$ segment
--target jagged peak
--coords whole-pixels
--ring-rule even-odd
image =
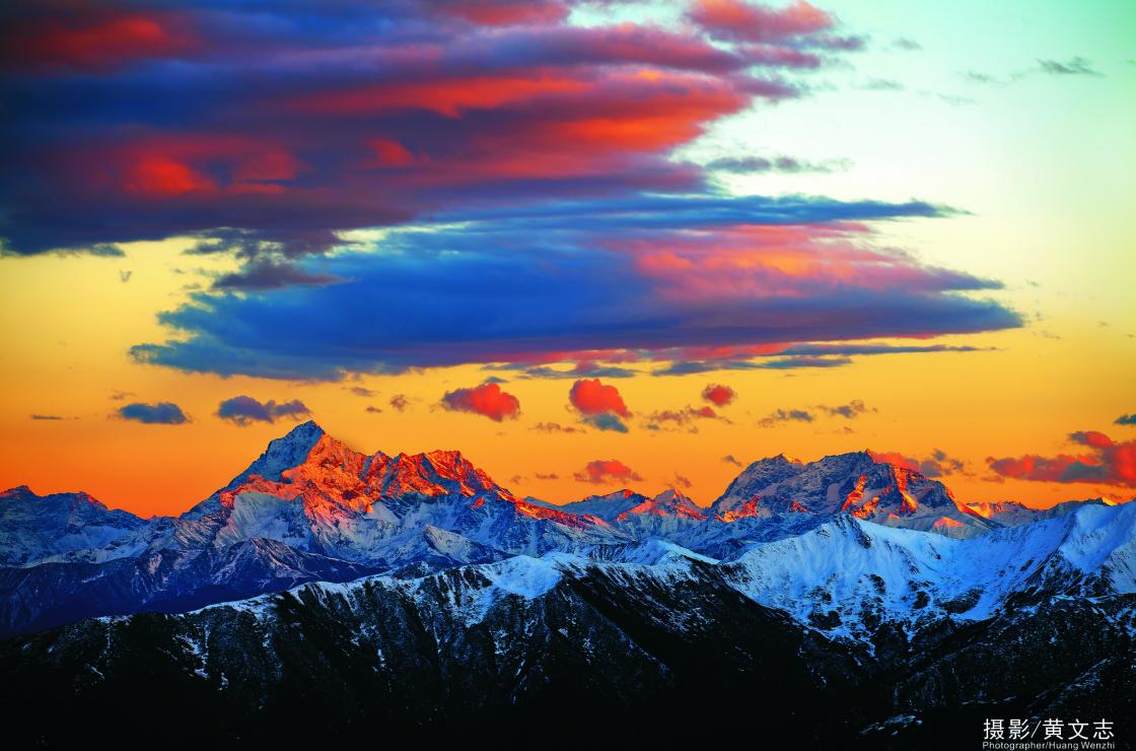
[[[0,492],[0,500],[17,499],[21,499],[29,497],[38,498],[39,496],[26,484],[15,486]]]
[[[22,502],[65,499],[71,501],[80,501],[99,508],[106,509],[105,504],[84,491],[53,493],[42,495],[38,494],[25,483],[0,492],[0,500],[23,501]]]
[[[243,471],[230,482],[227,488],[231,488],[244,482],[254,475],[273,481],[280,481],[284,471],[302,464],[308,457],[312,450],[326,434],[322,428],[313,420],[308,420],[295,426],[285,435],[270,441],[264,452]]]

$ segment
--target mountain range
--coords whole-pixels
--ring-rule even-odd
[[[804,463],[777,456],[749,464],[708,509],[673,489],[651,497],[626,489],[559,506],[513,495],[456,451],[390,455],[359,453],[307,421],[276,441],[232,481],[178,517],[139,518],[80,493],[39,496],[23,486],[0,493],[0,664],[9,677],[2,699],[28,719],[60,706],[85,719],[127,699],[147,708],[154,724],[173,719],[169,700],[207,720],[190,732],[228,740],[293,736],[292,720],[302,711],[317,737],[355,737],[376,721],[391,731],[440,734],[504,724],[518,732],[561,721],[565,708],[624,716],[620,729],[640,741],[659,730],[670,741],[712,713],[739,712],[807,728],[808,742],[876,748],[980,742],[982,726],[959,721],[995,708],[1030,718],[1060,711],[1136,717],[1136,505],[1077,500],[1041,511],[1014,502],[960,504],[942,482],[858,451]],[[67,741],[83,723],[57,727],[29,721],[17,726],[28,740]]]

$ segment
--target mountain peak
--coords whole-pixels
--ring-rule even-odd
[[[24,484],[23,485],[15,486],[0,492],[0,500],[20,500],[30,498],[38,497],[31,489],[28,485]]]
[[[326,435],[323,429],[312,419],[297,425],[282,437],[270,441],[265,451],[241,473],[231,481],[227,487],[231,488],[241,484],[254,475],[273,481],[280,481],[283,471],[298,466],[304,462],[318,442]]]

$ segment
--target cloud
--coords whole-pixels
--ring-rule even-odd
[[[533,474],[537,480],[548,481],[557,480],[559,479],[559,475],[555,473],[543,473],[537,472]]]
[[[727,406],[735,400],[737,395],[733,388],[726,385],[716,384],[706,385],[701,394],[703,399],[710,402],[716,406],[721,407]]]
[[[681,409],[656,411],[649,414],[646,419],[648,428],[656,430],[661,429],[663,425],[670,423],[679,428],[687,428],[695,433],[697,429],[692,425],[695,421],[703,419],[720,419],[710,406],[694,407],[689,405]]]
[[[552,433],[581,433],[585,431],[571,425],[564,425],[554,422],[538,422],[530,428],[539,432]]]
[[[582,377],[601,378],[625,378],[637,375],[638,371],[613,365],[603,365],[590,361],[579,361],[572,368],[565,370],[542,365],[538,366],[530,366],[524,363],[507,366],[513,369],[523,369],[524,377],[529,378],[556,379],[578,379]]]
[[[380,414],[383,412],[382,408],[378,407],[374,405],[369,405],[365,408],[365,412],[373,414]]]
[[[815,418],[813,414],[807,410],[797,409],[778,409],[758,421],[757,426],[765,428],[770,428],[780,423],[789,422],[800,422],[809,423],[813,422]]]
[[[712,160],[705,165],[707,169],[715,171],[742,174],[767,173],[799,174],[804,173],[827,173],[848,168],[849,162],[845,160],[818,162],[807,161],[787,156],[770,157],[752,156],[742,157],[723,157]]]
[[[1136,426],[1136,413],[1122,415],[1115,420],[1114,424],[1126,426]]]
[[[619,460],[613,459],[606,460],[595,460],[588,462],[584,469],[573,474],[575,481],[596,484],[639,482],[644,481],[643,477]]]
[[[674,478],[674,486],[686,489],[693,487],[693,482],[687,477],[679,473],[675,473]]]
[[[964,461],[950,456],[940,449],[935,449],[929,457],[921,459],[896,452],[883,452],[869,451],[874,461],[891,464],[917,472],[929,478],[938,478],[949,475],[962,473],[966,474]]]
[[[1082,57],[1075,57],[1065,61],[1061,61],[1050,59],[1041,59],[1038,62],[1041,72],[1051,75],[1066,76],[1072,75],[1093,76],[1101,76],[1100,72],[1094,69],[1089,61]]]
[[[842,417],[846,419],[853,419],[870,411],[875,412],[876,408],[868,408],[862,400],[853,400],[846,404],[831,406],[819,405],[819,408],[826,412],[828,415]]]
[[[1089,60],[1083,57],[1077,56],[1064,61],[1052,59],[1038,59],[1036,66],[1018,70],[1008,74],[1003,78],[984,71],[969,70],[962,73],[962,77],[970,83],[1002,87],[1012,85],[1039,75],[1062,77],[1100,77],[1104,75],[1094,68]]]
[[[598,379],[580,379],[575,382],[569,392],[569,402],[584,415],[592,416],[603,413],[610,413],[625,418],[630,416],[630,412],[618,390],[615,386],[604,384]]]
[[[171,402],[141,403],[126,404],[117,411],[117,415],[122,419],[140,422],[146,424],[157,424],[176,425],[188,422],[188,418],[177,404]]]
[[[254,422],[272,423],[281,418],[298,419],[310,415],[310,410],[299,400],[278,403],[272,399],[263,403],[252,397],[241,395],[222,401],[219,405],[216,415],[222,419],[230,421],[242,427]]]
[[[1136,441],[1115,442],[1105,434],[1095,431],[1082,431],[1070,434],[1068,438],[1071,443],[1087,448],[1086,452],[1048,456],[1029,454],[1018,457],[987,458],[987,464],[996,475],[1007,478],[1043,482],[1070,483],[1097,483],[1105,485],[1136,487]]]
[[[470,412],[484,416],[499,423],[506,418],[515,419],[520,411],[520,402],[515,396],[503,391],[497,383],[485,383],[471,388],[461,388],[445,393],[441,402],[447,410]]]
[[[400,413],[405,411],[409,405],[409,400],[405,395],[400,393],[392,396],[389,401],[389,405]]]
[[[863,43],[859,38],[834,38],[819,35],[835,28],[836,22],[833,16],[803,0],[798,0],[782,8],[771,8],[738,0],[696,0],[688,14],[690,20],[718,39],[767,44],[794,43],[805,46],[812,45],[858,49]]]
[[[759,362],[745,360],[677,361],[666,367],[652,371],[653,376],[685,375],[728,370],[785,370],[841,367],[852,363],[850,358],[828,358],[795,357]]]
[[[280,264],[299,255],[325,252],[339,242],[337,233],[403,222],[457,203],[605,194],[631,187],[665,191],[699,189],[703,176],[697,166],[670,160],[672,150],[700,136],[713,122],[763,101],[775,101],[808,93],[791,78],[794,71],[815,68],[859,46],[855,37],[832,37],[833,21],[817,9],[766,12],[779,31],[758,39],[709,12],[696,15],[724,44],[685,24],[662,25],[613,17],[586,26],[569,22],[571,2],[460,2],[347,0],[314,4],[298,15],[292,0],[220,5],[179,0],[113,0],[78,5],[67,0],[14,0],[6,4],[0,42],[5,84],[7,138],[0,195],[12,219],[3,231],[9,252],[28,254],[80,248],[99,253],[119,242],[191,236],[244,258]],[[230,279],[235,285],[264,284],[247,276]],[[100,170],[84,169],[96,157]]]
[[[630,430],[620,417],[615,414],[608,412],[591,415],[586,415],[581,418],[582,422],[595,428],[602,431],[610,431],[622,433],[626,433]]]
[[[875,215],[876,207],[838,208],[823,201],[746,198],[715,201],[650,198],[549,207],[541,214],[523,210],[462,222],[460,231],[448,225],[389,231],[384,237],[381,264],[371,252],[345,252],[317,264],[345,280],[337,285],[228,293],[219,291],[197,293],[188,304],[160,315],[160,321],[179,335],[171,341],[134,346],[134,359],[188,371],[293,379],[337,379],[348,373],[395,373],[411,368],[477,363],[545,363],[576,359],[580,374],[601,373],[593,363],[665,358],[683,361],[662,373],[699,372],[712,369],[838,367],[848,359],[794,353],[761,364],[745,363],[746,353],[763,346],[787,347],[816,339],[847,340],[976,332],[1019,326],[1021,317],[997,303],[956,293],[997,288],[998,284],[956,272],[921,266],[905,254],[862,246],[867,230],[851,228],[841,219],[829,227],[821,216]],[[689,357],[693,350],[706,347],[742,351],[734,361]],[[782,215],[799,226],[753,225]],[[754,216],[734,216],[742,200],[751,204]],[[533,374],[552,378],[563,373],[550,370]],[[882,213],[907,211],[895,206]]]
[[[239,271],[221,275],[213,283],[214,289],[257,290],[276,289],[291,286],[333,284],[340,281],[336,276],[308,272],[292,264],[272,262],[255,262]]]
[[[930,265],[876,241],[873,222],[952,216],[955,211],[926,202],[842,201],[816,196],[734,196],[721,191],[707,167],[682,159],[683,149],[724,119],[763,103],[811,95],[800,72],[843,59],[864,40],[841,32],[833,16],[803,1],[778,10],[739,2],[701,2],[676,23],[630,22],[615,14],[584,26],[570,20],[571,2],[452,2],[343,0],[311,6],[298,18],[292,0],[268,0],[218,9],[207,3],[110,0],[82,9],[65,0],[15,0],[4,7],[5,138],[0,143],[1,243],[8,253],[28,255],[65,249],[121,254],[115,243],[183,238],[197,254],[227,254],[242,265],[159,318],[170,336],[131,348],[135,361],[193,372],[312,381],[462,364],[526,363],[537,377],[557,377],[556,362],[599,363],[572,376],[614,378],[632,371],[622,352],[649,361],[696,346],[739,346],[972,333],[1019,326],[1018,313],[972,294],[998,288],[994,281]],[[783,359],[761,368],[837,367],[839,359]],[[775,169],[801,168],[791,157],[773,157]],[[683,356],[668,359],[704,363],[722,358]]]
[[[34,413],[29,416],[32,421],[60,421],[66,419],[63,417],[58,415],[46,414],[36,414]]]
[[[366,387],[356,385],[348,387],[347,388],[353,395],[361,397],[370,398],[376,396],[378,392]]]
[[[728,454],[722,457],[722,461],[726,463],[734,466],[739,467],[743,466],[742,462],[735,457],[731,454]]]

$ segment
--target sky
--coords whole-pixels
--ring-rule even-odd
[[[0,487],[27,484],[39,493],[84,490],[110,505],[145,515],[178,513],[226,483],[277,437],[307,418],[359,450],[392,453],[456,448],[516,494],[561,502],[629,486],[651,494],[673,486],[708,505],[749,461],[781,453],[802,460],[865,449],[944,481],[960,501],[1017,500],[1037,507],[1088,496],[1121,501],[1136,496],[1136,224],[1132,220],[1136,147],[1136,7],[1127,2],[841,0],[813,3],[455,0],[198,2],[107,1],[94,8],[61,0],[15,1],[1,8],[0,324],[6,353],[0,402]]]

